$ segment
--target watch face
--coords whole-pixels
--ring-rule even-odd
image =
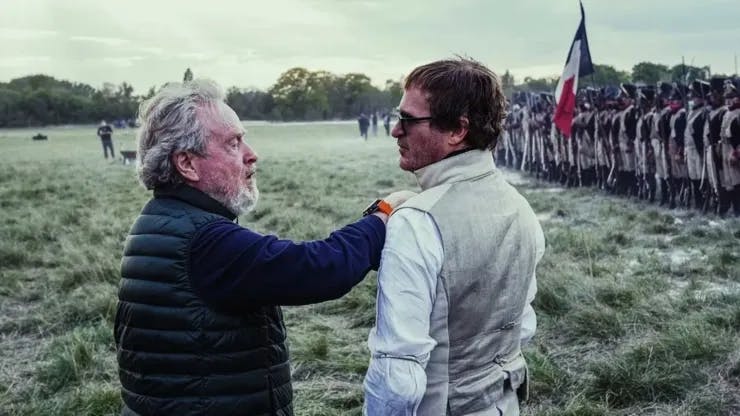
[[[379,199],[377,199],[366,208],[363,212],[363,216],[366,216],[378,211],[379,207],[379,203],[382,201]]]

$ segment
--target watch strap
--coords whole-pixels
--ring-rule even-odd
[[[377,199],[369,206],[363,211],[363,216],[369,215],[379,211],[389,216],[390,216],[393,210],[391,205],[385,201],[381,199]]]
[[[377,211],[379,211],[389,216],[390,216],[393,210],[393,209],[389,203],[379,198],[378,202],[378,206]]]

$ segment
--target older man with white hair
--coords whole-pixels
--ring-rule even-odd
[[[244,140],[245,131],[235,112],[225,104],[222,89],[210,80],[169,84],[140,108],[141,128],[139,135],[139,179],[154,194],[132,226],[124,248],[115,332],[124,415],[292,415],[292,392],[285,327],[279,305],[295,305],[319,302],[340,297],[361,281],[369,270],[378,268],[388,214],[413,193],[400,191],[372,204],[363,218],[333,233],[325,240],[297,243],[258,233],[233,222],[237,217],[255,207],[258,197],[256,178],[258,156]]]

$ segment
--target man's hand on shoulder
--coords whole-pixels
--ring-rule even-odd
[[[418,193],[406,190],[400,190],[392,193],[381,199],[385,202],[390,206],[393,211],[409,199],[417,195]],[[377,211],[372,214],[378,217],[385,223],[387,223],[389,216],[384,213],[380,211]]]
[[[406,190],[400,190],[402,191],[397,191],[390,194],[382,199],[387,202],[394,210],[397,208],[409,199],[419,194],[412,191]]]

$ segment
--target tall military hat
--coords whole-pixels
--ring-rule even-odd
[[[607,101],[612,101],[617,99],[620,93],[620,89],[614,86],[607,86],[602,89],[602,94]]]
[[[591,87],[587,87],[586,92],[589,102],[597,108],[603,108],[604,102],[605,100],[603,94],[602,89]]]
[[[598,89],[591,87],[587,87],[585,90],[589,101],[595,103],[599,98],[600,92]]]
[[[727,98],[732,98],[740,96],[740,78],[733,78],[725,80],[724,85],[724,96]]]
[[[656,95],[656,91],[654,86],[650,85],[651,86],[644,86],[638,89],[638,100],[641,105],[645,103],[652,103],[654,100]]]
[[[708,81],[702,80],[695,80],[690,84],[689,89],[689,96],[697,98],[706,98],[709,94],[711,89]]]
[[[587,102],[588,100],[588,94],[586,89],[584,88],[580,88],[576,93],[576,102],[579,103]]]
[[[638,96],[643,99],[645,99],[651,101],[653,100],[656,94],[656,90],[654,86],[650,85],[643,87],[639,89],[639,94]]]
[[[713,92],[719,93],[721,96],[724,92],[724,87],[725,81],[728,79],[725,77],[713,77],[709,80],[710,90]]]
[[[665,82],[659,82],[657,86],[657,93],[658,97],[662,99],[666,99],[666,100],[670,98],[672,94],[674,89],[673,85],[670,84]]]
[[[633,84],[625,83],[621,83],[620,86],[620,96],[627,97],[627,98],[636,99],[637,97],[637,87]]]

